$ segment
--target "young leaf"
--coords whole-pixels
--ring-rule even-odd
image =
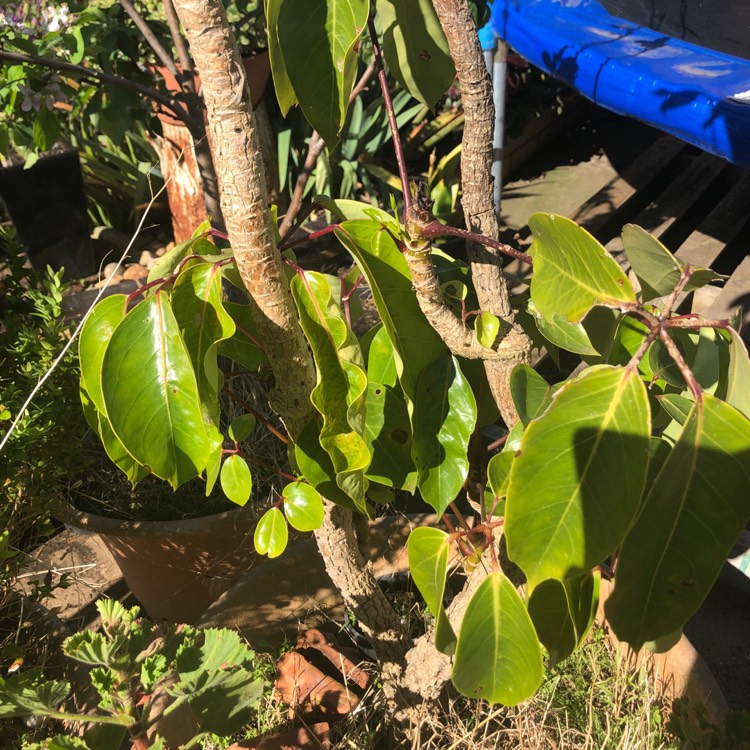
[[[515,457],[513,452],[505,451],[494,455],[490,460],[487,466],[487,477],[489,486],[492,494],[490,507],[486,508],[488,515],[492,507],[497,501],[506,497],[512,463]]]
[[[333,300],[328,282],[319,273],[309,272],[303,276],[297,274],[292,282],[292,293],[299,311],[301,325],[310,343],[318,372],[318,381],[311,395],[312,403],[324,418],[319,440],[330,456],[336,472],[336,482],[352,499],[357,507],[364,512],[367,483],[365,472],[370,462],[370,452],[364,437],[366,413],[367,379],[359,346],[340,309]]]
[[[485,311],[478,316],[475,323],[475,329],[478,340],[481,345],[487,349],[491,349],[500,330],[500,323],[498,318],[491,313]]]
[[[414,406],[412,456],[418,472],[417,484],[424,500],[433,507],[440,517],[461,490],[468,474],[469,465],[467,454],[468,443],[476,422],[476,403],[468,382],[463,376],[456,360],[451,356],[446,356],[432,363],[424,369],[418,383]]]
[[[99,412],[106,413],[101,382],[101,373],[102,363],[107,346],[115,329],[126,316],[126,296],[122,294],[105,297],[94,308],[86,320],[80,334],[79,343],[79,355],[82,385],[89,397]]]
[[[232,453],[223,463],[220,474],[220,481],[222,489],[226,497],[237,505],[244,506],[249,499],[252,491],[252,476],[246,461],[240,456]]]
[[[547,322],[556,314],[570,323],[578,323],[595,304],[617,307],[622,303],[634,303],[636,299],[631,284],[616,262],[588,232],[574,222],[561,216],[551,214],[535,213],[528,221],[534,235],[530,253],[534,261],[534,274],[531,284],[531,297],[538,312]]]
[[[289,524],[294,528],[302,532],[313,531],[320,527],[324,518],[324,506],[320,495],[312,486],[303,482],[294,482],[285,486],[282,495],[284,499],[284,511]]]
[[[439,651],[451,655],[455,649],[456,636],[449,622],[443,606],[449,552],[450,548],[448,535],[439,529],[430,527],[414,528],[410,534],[407,547],[408,553],[409,567],[414,583],[422,595],[428,608],[436,619],[435,636],[435,646]]]
[[[398,377],[395,352],[387,331],[384,327],[380,326],[371,341],[367,355],[368,365],[367,369],[368,381],[372,383],[379,383],[386,386],[392,387],[396,385]]]
[[[534,418],[538,416],[548,405],[551,399],[552,392],[547,382],[530,365],[520,364],[512,369],[510,380],[510,392],[520,420],[526,426]]]
[[[502,573],[491,573],[480,585],[468,604],[458,637],[452,675],[453,684],[460,693],[471,698],[481,698],[490,702],[513,706],[531,696],[541,684],[543,669],[541,648],[530,618],[514,587]]]
[[[653,484],[635,524],[626,537],[619,554],[614,591],[605,605],[606,615],[616,635],[637,650],[646,641],[654,641],[679,629],[698,608],[709,591],[737,537],[750,517],[750,421],[735,408],[705,393],[701,402],[694,405],[681,434]]]
[[[306,118],[331,149],[335,146],[346,117],[349,96],[353,87],[357,68],[357,42],[367,24],[369,5],[368,0],[284,0],[278,11],[277,34],[286,73]]]
[[[559,389],[546,413],[528,424],[521,441],[520,452],[513,463],[507,497],[505,530],[509,556],[526,572],[530,589],[545,579],[575,577],[593,568],[615,549],[625,535],[639,506],[647,470],[650,427],[649,403],[645,386],[637,374],[626,369],[602,366],[591,368]]]
[[[376,12],[382,27],[383,51],[387,66],[404,89],[426,106],[432,108],[451,84],[455,75],[455,67],[449,52],[447,42],[432,4],[431,0],[376,0]]]
[[[219,478],[222,462],[223,455],[222,444],[217,444],[211,453],[206,468],[206,483],[205,496],[209,497],[214,489],[216,482]]]
[[[637,225],[629,224],[622,229],[622,239],[624,251],[641,286],[641,298],[644,302],[659,297],[668,295],[675,289],[685,267],[659,240]],[[689,291],[702,287],[714,280],[726,278],[708,269],[695,268],[684,290]]]
[[[158,293],[138,304],[115,329],[104,356],[102,367],[102,387],[106,412],[115,434],[135,460],[175,487],[200,474],[206,466],[212,447],[206,430],[194,371],[169,303],[163,293]]]
[[[252,433],[256,424],[256,417],[252,414],[242,414],[233,419],[229,426],[228,433],[230,439],[240,443],[247,439]]]
[[[267,554],[269,558],[277,557],[282,554],[288,544],[288,529],[286,521],[281,511],[274,507],[264,513],[259,521],[254,534],[254,544],[256,551],[260,554]]]
[[[420,309],[413,291],[410,272],[390,233],[384,229],[383,224],[373,221],[350,221],[342,224],[336,235],[342,243],[352,254],[366,279],[373,294],[373,298],[394,350],[399,381],[407,400],[407,406],[411,406],[420,374],[427,365],[446,354],[447,350],[439,335],[427,321]]]

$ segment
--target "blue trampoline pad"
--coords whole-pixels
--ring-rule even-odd
[[[620,114],[631,116],[739,165],[750,167],[750,61],[671,36],[647,26],[612,15],[596,0],[494,0],[490,25],[497,35],[532,63],[601,106]]]

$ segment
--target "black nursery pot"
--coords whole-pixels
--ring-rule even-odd
[[[67,276],[72,278],[89,275],[96,271],[92,250],[83,180],[79,157],[76,151],[70,150],[41,157],[30,169],[24,169],[22,165],[0,169],[0,193],[21,240],[28,247],[30,260],[35,268],[43,268],[49,265],[57,271],[64,266]]]

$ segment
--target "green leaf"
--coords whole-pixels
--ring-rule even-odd
[[[367,371],[368,381],[372,383],[379,383],[391,387],[397,384],[398,376],[396,362],[396,356],[393,345],[385,328],[381,325],[371,340],[367,357],[368,366]]]
[[[252,414],[242,414],[233,419],[229,426],[228,433],[230,439],[239,443],[245,441],[252,433],[255,428],[256,422],[256,417]]]
[[[456,636],[448,620],[443,604],[450,546],[448,534],[438,529],[430,527],[420,527],[412,530],[410,534],[407,547],[408,553],[409,567],[414,583],[422,595],[428,608],[436,619],[435,634],[435,646],[440,652],[452,655],[455,649]]]
[[[359,345],[342,312],[333,300],[328,282],[322,275],[314,272],[307,272],[303,275],[296,275],[292,282],[292,293],[300,315],[300,322],[312,349],[318,374],[317,383],[311,395],[311,402],[324,418],[319,440],[330,456],[336,472],[336,482],[352,499],[357,507],[364,512],[367,483],[365,472],[372,458],[364,437],[367,400],[367,379]]]
[[[463,376],[456,360],[451,356],[446,356],[428,365],[423,371],[418,382],[414,406],[412,457],[419,473],[417,483],[424,500],[433,507],[440,517],[461,490],[468,474],[469,464],[467,454],[468,444],[476,422],[476,403],[468,382]]]
[[[282,495],[284,499],[284,511],[289,524],[294,528],[302,532],[313,531],[320,527],[324,518],[324,508],[321,496],[313,487],[306,483],[297,481],[285,486]]]
[[[85,389],[81,387],[80,396],[84,414],[87,422],[99,437],[109,458],[127,477],[133,486],[150,473],[130,455],[115,434],[106,416],[96,408]]]
[[[218,366],[218,342],[230,338],[235,332],[235,324],[223,307],[223,293],[220,267],[214,264],[200,262],[181,272],[174,285],[171,297],[172,308],[195,372],[207,428],[218,430],[220,413],[218,401],[218,393],[222,384],[222,378]]]
[[[657,239],[637,225],[629,224],[622,229],[622,239],[624,251],[641,286],[641,297],[644,302],[663,296],[667,296],[675,289],[686,266],[680,261]],[[715,280],[727,278],[708,269],[695,268],[688,283],[685,287],[685,291],[695,290]]]
[[[689,415],[694,403],[692,400],[684,396],[676,394],[666,394],[658,399],[658,403],[671,418],[677,421],[680,425],[684,425]]]
[[[498,318],[491,313],[487,312],[482,312],[477,318],[475,324],[475,329],[478,341],[484,348],[491,349],[500,330],[500,322]]]
[[[278,102],[281,110],[282,116],[286,117],[288,112],[298,101],[287,72],[282,51],[279,40],[278,29],[278,23],[279,13],[283,0],[265,0],[265,13],[269,51],[269,55],[274,86]],[[279,172],[283,176],[284,172]]]
[[[528,221],[533,234],[533,241],[530,250],[534,263],[534,274],[531,284],[531,297],[539,314],[548,322],[556,315],[571,323],[579,323],[592,307],[598,304],[617,307],[622,303],[634,303],[636,299],[631,284],[616,262],[593,236],[574,222],[564,217],[551,214],[535,213]]]
[[[227,302],[223,302],[223,307],[235,323],[235,333],[231,338],[218,342],[218,353],[236,362],[252,372],[257,371],[263,364],[267,363],[267,358],[261,347],[257,335],[250,305]]]
[[[647,470],[650,427],[649,403],[645,386],[637,374],[622,368],[599,366],[588,370],[559,389],[546,413],[526,426],[519,453],[512,466],[506,505],[505,530],[510,558],[525,571],[531,589],[545,579],[575,577],[593,568],[615,549],[624,537],[639,506]]]
[[[225,496],[237,505],[244,506],[249,499],[252,491],[252,476],[246,461],[240,455],[234,454],[227,457],[221,468],[220,477],[220,483]]]
[[[337,237],[351,253],[362,271],[373,294],[373,298],[385,329],[392,343],[396,358],[396,367],[400,383],[407,400],[407,406],[411,407],[420,374],[425,367],[447,353],[447,349],[437,333],[427,321],[420,309],[413,290],[411,276],[406,262],[391,236],[380,223],[373,221],[346,221],[336,232]]]
[[[336,473],[329,455],[320,442],[320,426],[317,419],[313,419],[303,428],[294,447],[296,461],[302,475],[322,496],[329,500],[352,510],[357,510],[353,500],[336,484]]]
[[[41,716],[56,712],[63,701],[67,699],[70,692],[70,685],[66,682],[46,679],[39,669],[30,669],[11,675],[4,679],[0,676],[0,718],[6,719],[37,715]]]
[[[274,507],[264,513],[259,521],[254,534],[254,543],[256,551],[260,554],[267,554],[269,558],[277,557],[282,554],[288,544],[288,529],[286,521],[281,511]]]
[[[417,481],[417,473],[411,455],[412,431],[406,404],[396,390],[375,382],[368,382],[367,398],[366,438],[372,455],[372,460],[366,472],[367,478],[384,485],[405,490],[413,494]]]
[[[498,515],[497,507],[492,507],[497,505],[498,501],[504,499],[507,495],[510,473],[513,461],[515,457],[514,453],[509,451],[504,451],[493,456],[490,460],[487,466],[487,476],[488,482],[491,492],[491,496],[487,499],[490,505],[485,509],[488,515],[492,512],[493,515]]]
[[[79,341],[79,356],[81,372],[81,380],[88,395],[99,412],[106,413],[101,383],[103,358],[108,344],[116,327],[124,320],[126,313],[126,296],[122,294],[116,294],[105,298],[96,305],[86,320],[81,331]]]
[[[539,584],[530,595],[528,603],[528,610],[539,639],[549,652],[551,666],[567,658],[580,644],[587,634],[594,619],[597,608],[600,574],[597,572],[564,581],[549,579]]]
[[[459,358],[460,368],[470,385],[475,397],[477,405],[477,427],[480,428],[496,423],[500,417],[500,412],[489,385],[483,361],[479,359],[471,359]]]
[[[105,353],[102,366],[102,387],[107,416],[115,434],[135,460],[175,487],[200,474],[206,466],[212,448],[203,419],[195,374],[171,308],[163,293],[158,293],[137,305],[116,328]]]
[[[598,352],[594,347],[583,324],[579,322],[571,323],[557,313],[553,313],[549,318],[545,318],[537,313],[532,300],[529,300],[528,309],[533,316],[534,322],[542,336],[555,346],[583,356],[595,356]]]
[[[469,603],[459,632],[452,674],[453,684],[460,693],[471,698],[481,698],[490,702],[513,706],[532,696],[541,683],[543,671],[541,648],[530,618],[513,585],[500,573],[491,573],[480,585]]]
[[[520,420],[526,426],[534,418],[540,415],[549,404],[552,396],[552,391],[546,381],[530,365],[520,364],[513,368],[510,378],[510,392]]]
[[[378,226],[385,225],[398,237],[402,231],[399,221],[386,211],[369,203],[355,200],[341,199],[332,199],[326,196],[316,196],[315,201],[344,221],[358,221],[375,222]]]
[[[430,0],[376,0],[376,10],[382,29],[383,43],[383,53],[388,68],[404,89],[430,109],[450,86],[455,76],[455,69],[446,40],[433,6]]]
[[[679,438],[653,484],[638,519],[624,541],[618,560],[614,590],[605,607],[607,618],[618,637],[637,649],[645,642],[657,640],[679,629],[697,609],[709,591],[738,535],[750,518],[750,421],[735,408],[705,393],[701,402],[695,404]]]
[[[206,481],[205,496],[209,497],[214,489],[216,482],[219,478],[223,455],[222,444],[217,444],[214,449],[210,454],[206,468]]]
[[[335,146],[344,123],[357,69],[357,42],[366,26],[369,9],[369,0],[283,0],[278,11],[277,31],[279,44],[287,75],[306,118],[331,149]]]
[[[750,417],[750,362],[747,349],[739,334],[734,329],[730,329],[729,362],[726,401],[743,413],[746,417]]]

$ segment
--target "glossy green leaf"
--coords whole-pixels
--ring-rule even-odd
[[[284,512],[289,523],[294,528],[303,532],[314,531],[320,527],[324,519],[324,506],[320,495],[313,487],[306,483],[297,481],[286,485],[282,493],[284,500]]]
[[[283,0],[278,11],[277,34],[286,73],[306,118],[331,149],[336,145],[340,131],[345,121],[349,98],[357,71],[357,43],[367,23],[370,3],[366,0]]]
[[[312,349],[318,373],[317,383],[311,395],[312,403],[324,419],[319,440],[330,456],[336,472],[336,483],[349,495],[360,510],[364,511],[367,482],[365,475],[371,456],[364,436],[367,404],[367,379],[359,346],[340,309],[333,300],[328,282],[319,273],[307,272],[304,276],[296,275],[292,282],[292,293],[300,315],[300,322]]]
[[[526,425],[543,411],[551,400],[552,392],[547,382],[530,365],[520,364],[513,368],[510,378],[510,392],[520,420]]]
[[[512,466],[506,504],[505,530],[510,558],[525,571],[531,589],[545,579],[575,577],[593,568],[615,549],[624,537],[639,507],[647,470],[650,427],[649,403],[645,386],[639,376],[623,368],[600,366],[589,370],[560,388],[546,412],[527,426],[521,442],[520,452]]]
[[[233,419],[229,426],[228,431],[229,438],[239,443],[247,439],[252,433],[255,428],[256,422],[256,417],[252,414],[242,414]]]
[[[511,467],[514,457],[514,453],[508,451],[499,453],[492,457],[488,463],[487,468],[487,479],[492,492],[496,497],[506,497]]]
[[[261,347],[257,335],[250,305],[228,302],[224,302],[223,307],[233,320],[235,327],[235,333],[231,338],[220,341],[218,345],[218,353],[236,362],[252,372],[257,371],[263,364],[267,363],[267,358]]]
[[[303,428],[294,447],[295,457],[299,470],[306,480],[325,498],[351,510],[356,510],[353,500],[336,484],[336,473],[329,455],[320,443],[320,426],[317,420],[312,420]]]
[[[158,259],[150,271],[147,278],[147,284],[160,279],[169,277],[186,257],[193,254],[200,255],[217,255],[219,252],[215,245],[207,239],[194,237],[176,245],[168,252]]]
[[[341,199],[332,199],[326,196],[316,196],[315,201],[338,217],[343,221],[374,221],[378,226],[385,225],[397,236],[402,232],[401,225],[397,219],[386,211],[369,203],[355,200]]]
[[[387,66],[404,89],[428,107],[432,107],[452,83],[455,73],[455,69],[442,28],[430,0],[376,0],[376,11],[382,28],[383,52]]]
[[[368,382],[367,401],[366,438],[372,457],[371,463],[366,472],[367,478],[384,485],[405,490],[413,494],[416,488],[417,474],[411,455],[412,432],[407,407],[398,391],[375,382]]]
[[[222,378],[218,365],[218,343],[231,337],[235,332],[235,324],[223,307],[222,276],[218,265],[200,262],[181,272],[174,285],[171,297],[171,305],[193,365],[206,421],[208,428],[218,429],[219,421],[218,394],[222,384]]]
[[[666,394],[657,400],[660,405],[672,419],[676,420],[680,425],[684,425],[694,404],[693,400],[681,395],[675,394]]]
[[[529,615],[511,582],[502,573],[491,573],[480,585],[468,604],[458,637],[452,675],[453,684],[460,693],[471,698],[481,698],[490,702],[513,706],[533,695],[541,683],[543,671],[541,648]]]
[[[636,299],[631,284],[616,262],[593,236],[574,222],[561,216],[551,214],[535,213],[528,221],[533,234],[533,241],[530,250],[534,263],[534,274],[531,284],[531,297],[538,312],[548,322],[556,315],[571,323],[579,323],[593,306],[599,304],[617,307],[622,303],[634,303]]]
[[[221,467],[220,482],[223,492],[228,499],[238,505],[244,506],[249,499],[252,491],[252,476],[246,461],[240,455],[234,454],[228,456]]]
[[[282,116],[286,116],[288,112],[298,101],[287,72],[279,40],[278,27],[279,13],[283,0],[265,0],[265,13],[270,63],[276,96],[281,110]]]
[[[581,643],[586,636],[595,618],[599,597],[600,572],[596,572],[564,581],[549,579],[539,584],[530,595],[527,605],[529,613],[539,638],[549,652],[551,666],[568,657]]]
[[[738,535],[750,518],[750,420],[731,406],[705,393],[701,403],[694,406],[680,436],[650,490],[638,519],[624,541],[618,559],[615,587],[605,606],[607,618],[618,637],[637,649],[645,642],[657,640],[679,629],[697,609],[709,591]]]
[[[659,297],[668,295],[676,288],[686,264],[681,262],[656,238],[637,225],[629,224],[622,229],[622,239],[624,251],[641,286],[641,297],[644,302]],[[690,291],[701,287],[717,279],[726,278],[708,269],[695,268],[685,290]]]
[[[391,236],[380,223],[373,221],[349,221],[342,224],[335,234],[345,247],[350,251],[365,277],[372,292],[374,301],[394,349],[399,380],[409,406],[413,400],[418,378],[425,367],[447,353],[447,349],[438,334],[426,320],[415,297],[410,273],[406,262]]]
[[[98,435],[109,458],[127,477],[130,482],[134,486],[148,474],[147,470],[130,455],[115,434],[106,416],[97,409],[83,386],[79,389],[84,415],[89,425]]]
[[[412,456],[418,472],[417,484],[423,498],[441,516],[462,488],[468,474],[469,464],[467,454],[468,444],[476,422],[476,405],[474,396],[455,359],[449,355],[428,365],[423,371],[418,382],[414,408]]]
[[[281,511],[274,507],[264,513],[260,519],[254,533],[254,544],[256,551],[260,554],[267,554],[269,558],[275,558],[282,554],[288,544],[288,530],[287,523]]]
[[[500,322],[498,318],[491,313],[484,311],[477,318],[475,324],[475,330],[479,343],[487,349],[491,349],[500,330]]]
[[[139,303],[116,328],[105,353],[102,366],[102,387],[107,416],[115,434],[135,460],[175,487],[200,474],[206,466],[212,447],[204,422],[195,374],[175,318],[164,294],[158,293]]]
[[[97,304],[87,318],[80,333],[79,344],[79,354],[81,373],[81,380],[86,391],[99,412],[106,413],[101,382],[101,375],[102,363],[107,346],[116,327],[125,318],[126,310],[126,296],[122,294],[107,296]]]
[[[435,632],[435,645],[438,650],[447,654],[454,654],[456,637],[445,612],[443,604],[450,548],[448,535],[439,529],[431,527],[419,527],[411,531],[407,545],[409,566],[413,581],[422,595],[428,608],[436,619]]]
[[[726,401],[750,418],[750,362],[747,349],[739,334],[734,329],[730,329],[730,335],[728,377]]]

